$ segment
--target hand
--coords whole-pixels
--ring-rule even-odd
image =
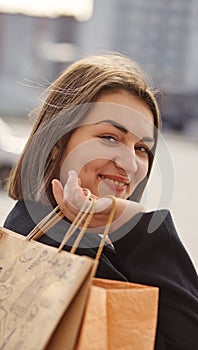
[[[84,210],[88,208],[90,204],[89,198],[91,197],[97,199],[95,203],[95,213],[99,213],[107,209],[107,214],[109,214],[112,202],[112,198],[99,198],[95,196],[87,189],[83,189],[80,185],[80,180],[77,176],[76,171],[69,171],[67,183],[65,184],[64,189],[62,185],[59,180],[55,179],[52,181],[53,193],[56,200],[60,208],[66,217],[72,221],[73,221],[79,211],[83,207]],[[88,196],[89,192],[91,194]]]
[[[62,185],[59,180],[55,179],[52,182],[53,193],[59,207],[64,214],[70,221],[74,221],[74,220],[82,206],[87,204],[87,208],[89,206],[90,202],[86,195],[85,191],[80,185],[80,180],[77,176],[76,171],[69,171],[67,183],[65,184],[64,189]],[[115,230],[133,217],[136,213],[141,212],[145,210],[140,204],[123,199],[116,198],[116,203],[117,205],[113,223],[112,225],[112,229]],[[112,203],[112,199],[104,197],[99,198],[91,194],[91,197],[96,199],[95,213],[88,227],[94,228],[98,228],[97,232],[103,232],[104,226],[106,225],[111,209]]]

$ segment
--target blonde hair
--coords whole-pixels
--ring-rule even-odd
[[[46,203],[50,200],[53,203],[55,203],[52,191],[51,184],[52,178],[60,178],[59,169],[59,163],[62,158],[65,147],[73,131],[84,118],[87,108],[81,109],[80,114],[77,106],[86,106],[95,101],[100,94],[109,91],[125,90],[138,97],[147,104],[153,115],[155,128],[155,144],[149,156],[149,167],[147,178],[140,185],[133,199],[138,201],[140,199],[151,170],[157,139],[157,131],[160,126],[160,115],[155,96],[155,92],[150,83],[149,79],[138,64],[134,61],[120,54],[114,53],[109,53],[101,55],[88,57],[80,60],[70,66],[51,84],[47,90],[48,95],[42,107],[26,145],[24,150],[17,164],[12,171],[8,183],[8,192],[10,197],[19,200],[34,200]],[[49,152],[49,145],[53,138],[54,132],[59,138],[56,143]],[[44,172],[40,171],[44,166]],[[50,132],[47,126],[50,125]]]

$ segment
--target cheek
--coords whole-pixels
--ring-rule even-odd
[[[146,159],[140,160],[138,166],[138,176],[140,179],[140,181],[147,175],[149,167],[149,162],[147,158]]]
[[[93,176],[93,175],[97,176],[100,172],[100,169],[104,167],[105,167],[106,163],[107,165],[108,160],[104,159],[98,159],[89,162],[83,166],[80,172],[81,175]]]
[[[143,170],[145,177],[148,172],[149,167],[149,163],[147,159],[145,163],[144,162]]]
[[[138,164],[138,171],[136,172],[136,176],[134,180],[129,187],[127,191],[127,195],[126,198],[127,198],[132,194],[135,189],[141,182],[146,176],[148,172],[148,170],[149,164],[147,160],[143,161],[139,161]]]

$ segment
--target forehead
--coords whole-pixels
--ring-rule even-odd
[[[135,109],[125,105],[121,105],[117,103],[99,101],[91,104],[91,108],[89,112],[83,122],[83,125],[96,124],[100,123],[104,123],[107,121],[111,121],[116,123],[114,124],[118,124],[123,128],[139,137],[148,136],[152,137],[154,130],[154,124],[152,112],[147,108],[139,108],[139,106],[135,105]],[[144,110],[144,114],[140,113]]]

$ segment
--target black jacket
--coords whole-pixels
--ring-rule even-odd
[[[164,209],[159,211],[146,213],[137,215],[120,229],[111,234],[111,238],[114,248],[105,244],[96,275],[97,277],[139,283],[159,287],[160,291],[158,323],[155,350],[198,350],[198,281],[196,272],[189,257],[178,236],[173,223],[170,213]],[[24,235],[27,235],[33,228],[51,209],[39,203],[31,202],[26,202],[20,201],[15,206],[7,217],[4,226],[9,229]],[[58,247],[63,236],[70,223],[65,219],[56,225],[45,235],[38,240],[44,243]],[[76,253],[80,255],[86,255],[94,258],[101,239],[99,235],[87,233],[84,237]],[[63,248],[68,251],[71,247],[68,245]]]

